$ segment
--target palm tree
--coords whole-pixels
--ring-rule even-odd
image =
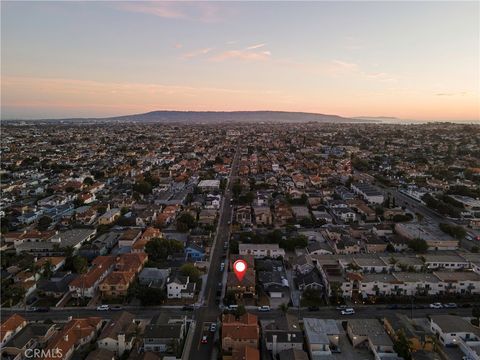
[[[391,256],[389,260],[389,263],[392,265],[394,265],[398,263],[398,261],[395,257]]]
[[[288,311],[288,304],[286,303],[282,303],[279,307],[279,308],[282,312],[282,313],[286,314]]]

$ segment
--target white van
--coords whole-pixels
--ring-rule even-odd
[[[351,315],[355,314],[355,312],[353,308],[347,308],[341,311],[341,315]]]
[[[262,306],[258,307],[258,311],[266,312],[270,311],[270,306],[264,305],[266,306]]]

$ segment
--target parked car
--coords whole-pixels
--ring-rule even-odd
[[[433,303],[429,305],[429,308],[434,309],[442,309],[443,307],[442,303]]]
[[[263,306],[258,307],[258,311],[267,312],[271,310],[270,307],[271,306],[265,305]]]
[[[210,332],[215,332],[217,327],[218,326],[214,323],[211,323],[210,328]]]
[[[99,311],[108,311],[110,309],[109,305],[101,305],[97,307],[96,310]]]
[[[185,311],[193,311],[194,309],[194,307],[190,305],[186,305],[182,307],[182,310]]]
[[[396,304],[391,304],[386,307],[389,309],[394,310],[399,308],[400,307]]]
[[[341,311],[341,315],[351,315],[355,314],[355,310],[352,308],[347,308]]]
[[[208,343],[208,337],[205,335],[203,335],[201,341],[202,344],[204,344]]]
[[[447,303],[442,306],[445,308],[456,308],[458,307],[456,303]]]
[[[308,306],[308,311],[319,311],[319,307],[317,306],[310,306],[309,308]]]
[[[110,307],[110,310],[115,311],[119,311],[123,310],[123,307],[119,305],[114,305]]]

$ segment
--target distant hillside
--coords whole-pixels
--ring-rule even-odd
[[[80,118],[58,119],[40,119],[45,122],[62,121],[94,122],[95,121],[135,122],[176,123],[225,123],[229,122],[244,123],[259,123],[264,122],[287,123],[324,122],[342,123],[363,122],[378,122],[373,119],[360,119],[348,118],[335,115],[330,115],[314,113],[274,111],[235,111],[231,112],[209,111],[172,111],[162,110],[145,113],[104,118]]]
[[[339,116],[313,113],[272,111],[236,111],[230,112],[208,111],[154,111],[146,113],[107,118],[111,120],[171,123],[183,122],[188,123],[213,123],[236,122],[256,123],[261,122],[294,123],[315,122],[357,122],[358,120]]]
[[[154,111],[148,113],[109,118],[113,120],[121,120],[145,122],[155,122],[170,123],[175,122],[198,123],[212,123],[235,122],[255,123],[264,122],[289,123],[320,122],[334,122],[338,123],[357,122],[358,120],[339,116],[313,113],[272,111],[238,111],[228,112],[206,111]],[[366,120],[359,120],[362,122]]]

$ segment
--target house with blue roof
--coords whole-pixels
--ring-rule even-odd
[[[196,261],[201,261],[204,259],[205,255],[205,251],[202,247],[192,243],[192,244],[189,245],[185,247],[185,251],[186,259]]]

